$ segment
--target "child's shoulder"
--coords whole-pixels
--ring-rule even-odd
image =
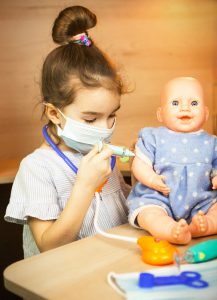
[[[60,165],[62,161],[58,155],[57,156],[56,152],[51,149],[42,148],[38,148],[33,151],[33,152],[28,154],[28,155],[23,158],[20,164],[20,168],[25,169],[36,169],[40,171],[40,170],[50,168],[55,169],[56,164]]]
[[[39,164],[45,162],[43,161],[47,161],[48,156],[49,157],[51,158],[53,154],[53,151],[48,149],[41,148],[37,148],[32,152],[27,155],[22,159],[21,164],[27,164],[37,162]]]
[[[44,148],[37,148],[31,153],[24,157],[20,165],[21,168],[36,169],[40,170],[45,169],[50,169],[50,172],[54,171],[54,173],[57,168],[60,169],[65,169],[66,165],[65,161],[52,149]],[[81,159],[82,154],[78,153],[74,153],[70,151],[63,151],[66,157],[76,165],[78,165]]]

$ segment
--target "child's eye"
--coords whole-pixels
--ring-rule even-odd
[[[84,119],[85,123],[90,123],[88,124],[93,123],[97,120],[95,119],[87,120],[86,118],[85,121]]]
[[[198,101],[196,100],[195,100],[191,102],[192,107],[193,106],[197,106],[198,105]]]
[[[172,103],[173,106],[178,106],[179,105],[179,101],[177,100],[173,100]]]

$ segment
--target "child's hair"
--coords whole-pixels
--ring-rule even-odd
[[[50,103],[58,108],[62,108],[72,103],[76,96],[77,90],[84,88],[92,88],[103,87],[113,91],[121,95],[126,92],[122,80],[115,67],[106,56],[94,43],[92,39],[88,38],[91,42],[91,46],[86,46],[83,44],[75,43],[73,37],[84,32],[87,36],[87,30],[95,26],[97,22],[96,16],[86,8],[81,6],[71,6],[73,7],[68,7],[61,11],[54,22],[52,32],[53,41],[60,45],[49,53],[44,62],[42,70],[41,86],[42,100],[45,103]],[[50,122],[48,123],[50,133],[51,132],[57,139],[55,126]]]

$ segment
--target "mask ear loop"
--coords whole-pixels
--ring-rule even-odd
[[[62,118],[63,116],[66,121],[67,118],[59,108],[55,107],[62,116]],[[45,107],[49,105],[51,103],[42,102],[42,103]]]
[[[66,121],[67,118],[59,108],[57,108],[58,112],[62,115],[62,118],[63,116]]]
[[[115,280],[116,274],[115,272],[109,272],[107,276],[107,281],[108,283],[117,293],[125,298],[126,298],[126,293],[124,292],[123,291],[117,284]]]

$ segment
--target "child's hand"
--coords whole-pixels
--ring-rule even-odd
[[[217,176],[216,176],[212,178],[212,189],[217,189]]]
[[[153,189],[158,191],[162,193],[166,196],[169,194],[170,190],[170,188],[164,183],[165,177],[162,175],[155,174],[151,180],[151,188],[153,188]]]
[[[111,149],[108,149],[104,144],[102,151],[98,153],[98,147],[96,144],[93,149],[86,155],[82,158],[79,168],[77,176],[77,180],[79,180],[82,185],[85,185],[85,188],[89,188],[94,190],[94,191],[100,186],[107,180],[111,173],[110,159],[113,153]]]

